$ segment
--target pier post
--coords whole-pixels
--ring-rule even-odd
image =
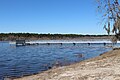
[[[76,44],[77,43],[73,43],[74,47]]]

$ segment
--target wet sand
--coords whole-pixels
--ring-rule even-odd
[[[103,54],[95,58],[90,59],[77,63],[67,66],[65,66],[57,68],[51,69],[47,71],[45,71],[41,73],[34,75],[24,77],[15,79],[13,80],[120,80],[120,49],[116,49],[111,51],[110,51]]]

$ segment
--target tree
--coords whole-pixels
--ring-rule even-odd
[[[112,39],[113,42],[117,42],[115,41],[120,40],[120,3],[119,5],[120,1],[120,0],[96,0],[98,4],[97,3],[98,10],[102,15],[103,20],[102,20],[104,25],[104,29],[107,31],[108,35],[112,32],[114,35],[114,37]]]

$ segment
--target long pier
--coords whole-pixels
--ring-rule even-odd
[[[17,41],[13,43],[17,45],[15,46],[23,46],[36,45],[59,45],[70,44],[74,45],[74,46],[78,44],[83,44],[81,43],[88,45],[89,46],[93,44],[103,44],[105,46],[112,43],[113,42],[107,41],[71,41],[67,40],[69,41],[65,40],[58,40],[60,41],[56,40],[49,40],[35,41],[31,41],[19,40],[15,40]]]
[[[40,43],[36,43],[38,42],[34,43],[27,42],[24,44],[20,44],[21,46],[25,46],[36,45],[58,45],[71,44],[74,46],[78,44],[85,44],[89,46],[93,45],[94,44],[103,44],[101,45],[105,46],[109,44],[111,43],[78,43],[72,42],[74,43],[68,42],[67,43],[63,42],[65,43],[59,42],[60,43],[56,42],[58,43],[46,42],[42,43],[44,42]],[[18,44],[15,45],[19,46]]]

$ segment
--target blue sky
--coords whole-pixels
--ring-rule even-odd
[[[17,32],[21,32],[40,33],[61,33],[66,34],[64,33],[77,34],[106,34],[106,33],[102,26],[98,25],[99,20],[97,14],[96,9],[95,0],[0,0],[0,33]]]

